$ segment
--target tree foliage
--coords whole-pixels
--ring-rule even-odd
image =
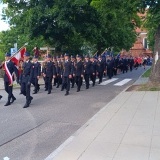
[[[132,46],[136,38],[135,27],[140,25],[140,21],[137,15],[137,8],[139,1],[137,0],[126,0],[128,1],[120,0],[71,0],[67,1],[57,0],[27,0],[3,0],[3,2],[8,4],[8,8],[6,10],[6,14],[9,18],[12,29],[18,31],[18,35],[25,35],[28,41],[32,42],[37,39],[42,39],[47,45],[54,46],[57,51],[82,52],[83,48],[89,48],[90,51],[93,52],[97,50],[100,52],[107,47],[113,47],[117,50],[121,50],[123,48],[129,50]]]

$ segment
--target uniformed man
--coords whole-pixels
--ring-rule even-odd
[[[124,56],[123,61],[123,66],[122,71],[124,75],[125,71],[127,74],[128,70],[128,58],[127,60],[126,56]]]
[[[86,87],[86,89],[89,89],[89,84],[90,86],[89,81],[89,80],[91,73],[91,62],[88,55],[85,56],[84,67],[84,76]]]
[[[131,55],[128,61],[130,69],[131,73],[132,72],[134,64],[134,60],[132,56]]]
[[[34,66],[33,71],[33,78],[32,83],[34,86],[35,87],[34,90],[33,94],[37,94],[38,90],[39,92],[40,86],[38,83],[38,81],[41,75],[41,65],[38,61],[38,56],[34,56],[33,59],[33,68]]]
[[[115,58],[114,56],[113,63],[114,61],[113,68],[113,73],[116,77],[117,74],[119,62],[119,58],[116,56]]]
[[[93,82],[92,86],[95,86],[96,78],[97,70],[97,66],[96,57],[93,56],[91,59],[91,81]]]
[[[44,89],[45,87],[45,91],[47,91],[47,84],[45,75],[47,63],[47,57],[44,57],[44,60],[42,64],[42,74],[45,86]]]
[[[30,94],[31,84],[31,80],[32,82],[34,72],[32,71],[34,71],[34,67],[30,60],[30,53],[26,52],[24,55],[23,71],[21,77],[20,84],[21,82],[21,92],[26,98],[26,102],[23,108],[25,108],[29,107],[31,102],[33,98]]]
[[[52,79],[56,77],[56,69],[54,63],[52,61],[52,57],[49,53],[47,57],[46,67],[44,71],[43,76],[45,77],[46,81],[46,91],[48,91],[48,94],[51,94],[52,86]]]
[[[83,65],[82,59],[80,55],[77,55],[76,58],[77,62],[76,60],[74,75],[76,80],[77,90],[77,92],[79,92],[81,88],[82,85],[83,75],[84,70]]]
[[[57,76],[56,74],[57,80],[57,84],[56,88],[60,88],[59,87],[62,83],[62,79],[61,75],[62,71],[62,63],[60,57],[61,56],[57,56],[57,63],[55,64],[56,70],[56,72]]]
[[[18,70],[14,64],[10,59],[11,58],[11,54],[10,53],[6,53],[5,56],[5,61],[1,67],[0,68],[4,67],[5,72],[4,79],[4,84],[5,90],[8,94],[8,98],[7,103],[3,106],[7,106],[14,102],[16,99],[13,94],[13,84],[14,78],[13,73],[15,73],[17,78],[17,82],[19,83],[19,79]],[[0,100],[2,98],[1,96]]]
[[[113,69],[114,65],[113,60],[111,56],[110,55],[107,59],[106,63],[107,69],[107,75],[110,80],[113,76]]]
[[[73,73],[75,71],[75,67],[76,61],[75,56],[71,55],[71,61]],[[70,79],[71,81],[71,85],[72,83],[71,88],[74,88],[75,82],[75,75],[72,75],[72,78]]]
[[[64,61],[63,65],[62,78],[62,87],[61,91],[64,91],[62,90],[66,89],[66,93],[65,96],[69,95],[70,85],[70,80],[72,77],[72,73],[73,73],[72,69],[72,65],[70,61],[69,60],[69,54],[66,53],[64,57],[65,58]]]
[[[102,60],[102,56],[98,56],[97,67],[97,73],[99,80],[99,84],[103,82],[102,81],[103,75],[106,70],[106,65],[104,60]]]
[[[57,61],[57,57],[55,55],[53,58],[53,63],[55,66],[56,68]],[[55,75],[53,86],[56,86],[58,79],[57,78],[57,74],[56,72],[56,77]]]

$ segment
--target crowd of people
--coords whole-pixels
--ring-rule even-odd
[[[23,61],[21,61],[18,69],[14,64],[11,59],[11,54],[7,53],[5,56],[5,60],[0,67],[0,68],[4,68],[5,73],[4,76],[4,82],[5,90],[8,94],[8,98],[7,102],[5,106],[11,105],[16,99],[13,94],[13,73],[15,73],[17,83],[19,83],[21,87],[20,91],[26,98],[26,102],[23,108],[29,107],[33,98],[31,95],[31,84],[33,84],[34,88],[33,94],[37,94],[40,89],[40,86],[38,82],[40,77],[42,76],[44,80],[45,87],[45,91],[50,95],[54,85],[58,89],[61,85],[61,91],[66,91],[65,96],[69,95],[70,88],[77,87],[77,92],[80,92],[83,82],[84,78],[86,89],[89,89],[90,85],[95,86],[96,80],[98,77],[98,84],[102,83],[103,76],[108,76],[108,80],[120,73],[126,73],[134,69],[138,69],[139,66],[143,65],[144,69],[147,63],[147,57],[139,58],[134,57],[130,56],[114,56],[116,57],[108,56],[93,56],[91,57],[87,55],[83,57],[81,55],[71,56],[67,53],[63,55],[54,57],[49,53],[45,58],[41,64],[38,59],[40,57],[36,54],[31,61],[30,55],[27,51],[24,55]],[[92,84],[89,84],[91,80]],[[2,97],[0,95],[0,100]]]

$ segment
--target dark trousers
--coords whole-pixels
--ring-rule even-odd
[[[13,86],[9,86],[9,82],[4,82],[5,90],[8,94],[8,101],[12,100],[11,99],[11,98],[15,98],[13,94]]]
[[[86,88],[89,88],[90,83],[89,85],[89,79],[90,75],[89,74],[85,74],[84,77],[86,85]]]
[[[35,92],[37,92],[39,89],[38,78],[33,78],[32,83],[33,84],[35,88]]]
[[[103,82],[102,81],[103,76],[103,72],[98,72],[99,83]]]
[[[45,89],[47,89],[46,77],[43,77],[44,82],[45,86]]]
[[[93,85],[95,85],[96,77],[96,75],[91,74],[90,78],[91,76],[91,79],[92,83],[93,81]]]
[[[62,84],[62,79],[60,75],[57,75],[57,86],[60,87],[58,86]]]
[[[31,97],[30,94],[31,84],[28,84],[28,81],[22,81],[21,86],[21,92],[25,97],[26,95],[26,100],[28,103]]]
[[[123,67],[123,73],[126,72],[126,74],[128,70],[128,66],[126,65],[125,65]]]
[[[56,78],[58,77],[54,78],[54,85],[55,87],[58,81],[58,78]]]
[[[114,68],[113,71],[113,73],[116,77],[117,73],[117,68]]]
[[[66,89],[67,92],[69,92],[70,88],[70,81],[69,77],[64,77],[63,75],[62,82],[62,90],[65,89]]]
[[[52,89],[52,77],[45,77],[46,79],[46,88],[48,91],[49,93]]]
[[[130,65],[130,71],[134,70],[133,69],[133,65]]]
[[[72,87],[74,87],[75,83],[75,77],[72,77],[71,80]]]
[[[82,77],[80,76],[76,76],[76,82],[77,88],[79,91],[82,85]]]
[[[107,71],[108,78],[111,79],[113,75],[113,69],[112,68],[108,68]]]

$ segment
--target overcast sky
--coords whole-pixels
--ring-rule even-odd
[[[0,3],[0,32],[5,30],[9,29],[9,25],[5,22],[2,20],[1,21],[2,16],[1,18],[2,10],[2,9],[4,5]]]

